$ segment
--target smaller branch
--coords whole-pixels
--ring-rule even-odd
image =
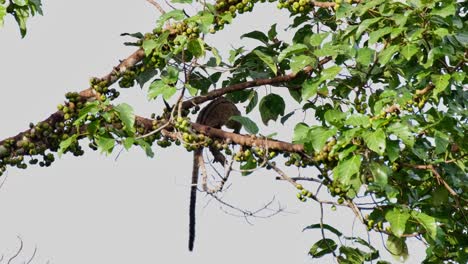
[[[208,191],[210,193],[216,193],[222,191],[226,182],[227,182],[232,171],[232,166],[234,162],[235,161],[231,159],[229,163],[227,162],[225,162],[224,167],[225,171],[223,176],[218,172],[216,171],[221,179],[221,181],[217,187]],[[213,164],[209,163],[211,164],[214,169]]]
[[[230,208],[235,211],[239,212],[241,214],[239,215],[233,214],[226,211],[227,210],[222,210],[226,213],[233,216],[245,218],[248,223],[251,224],[251,223],[248,218],[250,217],[261,218],[270,218],[278,214],[283,211],[284,211],[284,209],[280,207],[272,213],[262,216],[257,214],[259,213],[266,210],[273,210],[269,208],[268,208],[273,202],[275,199],[275,197],[271,198],[273,199],[267,203],[262,207],[254,211],[251,211],[239,208],[235,206],[224,201],[216,195],[214,194],[209,193],[213,198],[223,205]]]
[[[315,6],[323,8],[328,8],[333,7],[337,4],[334,2],[323,2],[315,1],[311,1],[311,3]]]
[[[324,212],[323,208],[323,204],[321,202],[320,205],[320,228],[322,237],[325,242],[326,237],[325,236],[323,225]],[[326,243],[326,244],[328,248],[332,253],[335,258],[337,257],[335,253],[332,249],[328,243]]]
[[[323,182],[319,180],[314,178],[308,177],[291,177],[292,180],[297,181],[311,181],[316,182],[321,184]],[[277,178],[276,176],[276,180],[284,180],[284,179],[278,176]]]
[[[16,253],[11,257],[10,258],[7,263],[8,264],[10,264],[12,260],[13,260],[17,257],[18,257],[21,252],[23,248],[23,241],[20,236],[17,236],[18,240],[19,238],[20,244],[20,245]]]
[[[403,164],[404,166],[414,168],[416,169],[429,170],[434,174],[436,179],[439,184],[443,184],[444,186],[449,192],[452,196],[457,197],[458,197],[458,195],[448,184],[440,175],[436,169],[432,164],[426,165],[419,165],[407,164]]]
[[[0,184],[0,188],[1,190],[6,181],[8,177],[8,174],[5,174],[4,178]]]
[[[416,93],[415,94],[419,96],[423,95],[427,93],[434,88],[436,87],[432,84],[430,84],[428,85],[424,88],[420,90],[416,90]]]
[[[157,8],[160,13],[164,15],[166,13],[162,7],[157,2],[153,0],[145,0]]]
[[[347,204],[350,209],[351,207],[351,209],[356,216],[360,221],[361,223],[365,224],[365,221],[358,206],[351,200],[349,199],[347,199]]]
[[[233,133],[207,126],[196,123],[191,123],[193,129],[200,133],[204,134],[210,137],[224,139],[230,139],[232,143],[244,146],[252,147],[255,146],[271,149],[269,150],[276,150],[290,152],[303,153],[304,149],[303,145],[287,143],[287,142],[270,139],[267,141],[263,139],[253,138],[249,135],[244,135]]]
[[[323,2],[315,1],[311,1],[311,3],[315,6],[323,8],[328,8],[333,7],[337,4],[334,2]],[[353,3],[359,3],[362,1],[360,0],[353,0]]]
[[[429,170],[434,174],[438,184],[442,184],[454,198],[454,200],[456,204],[456,206],[460,211],[466,223],[468,223],[468,220],[464,212],[464,208],[460,205],[460,199],[466,202],[466,199],[465,199],[457,194],[440,175],[437,170],[432,164],[426,165],[425,165],[424,165],[402,164],[405,166],[418,169]]]
[[[272,167],[280,176],[282,179],[287,181],[293,185],[296,189],[299,184],[285,173],[274,164],[273,163],[268,161],[268,165]]]
[[[26,264],[30,264],[34,258],[37,252],[37,246],[35,246],[34,251],[32,255],[28,261],[27,260]]]
[[[297,77],[297,73],[290,73],[290,74],[278,76],[272,78],[262,79],[258,79],[228,86],[218,89],[212,91],[200,96],[194,97],[190,99],[183,102],[182,107],[184,109],[188,109],[192,107],[214,99],[228,93],[232,93],[232,92],[246,89],[259,86],[277,84],[290,81]],[[319,66],[321,66],[328,62],[333,58],[327,57],[319,61]],[[302,72],[307,73],[313,72],[314,68],[310,66],[306,66]]]

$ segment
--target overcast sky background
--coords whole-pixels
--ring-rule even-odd
[[[287,212],[268,219],[251,219],[254,225],[248,225],[244,219],[228,215],[219,209],[220,204],[199,193],[198,202],[197,234],[194,253],[187,251],[189,188],[193,156],[182,148],[155,149],[156,155],[154,159],[147,158],[140,149],[125,151],[115,160],[119,147],[110,157],[86,149],[85,156],[76,158],[71,155],[65,155],[48,168],[30,167],[26,170],[9,169],[0,192],[0,256],[4,253],[4,262],[15,253],[19,245],[18,236],[24,241],[23,253],[12,263],[22,263],[30,257],[36,245],[38,250],[34,263],[158,263],[163,260],[167,263],[334,263],[331,258],[313,260],[306,254],[310,246],[321,237],[318,231],[301,232],[303,227],[319,222],[319,207],[315,202],[301,203],[295,197],[296,192],[289,183],[276,181],[274,172],[264,170],[247,177],[233,175],[231,188],[224,195],[225,200],[242,208],[253,210],[261,207],[275,197],[274,209],[279,203]],[[56,1],[51,0],[43,2],[44,16],[32,19],[28,24],[28,33],[25,39],[21,39],[15,21],[9,17],[0,33],[0,138],[6,138],[26,129],[30,122],[37,122],[49,116],[63,100],[66,91],[79,91],[87,88],[89,77],[106,75],[118,61],[132,53],[136,49],[121,44],[129,39],[118,36],[124,32],[151,31],[159,12],[145,1],[112,1],[108,0]],[[210,37],[208,41],[226,52],[231,44],[236,47],[257,44],[248,40],[239,41],[239,36],[248,29],[266,31],[274,21],[278,21],[280,34],[284,38],[290,38],[292,33],[283,31],[289,21],[286,13],[277,11],[272,5],[263,5],[252,13],[246,14],[215,37]],[[365,228],[356,221],[353,229],[354,216],[348,208],[339,208],[336,212],[325,211],[325,221],[337,227],[347,235],[365,234]],[[145,116],[162,108],[157,102],[147,102],[145,91],[136,87],[122,91],[119,100],[132,104],[136,113]],[[279,138],[289,142],[294,124],[294,119],[284,126],[270,122],[270,126],[263,134],[279,130]],[[419,263],[424,250],[420,242],[412,240],[409,244],[411,256],[407,263]],[[383,249],[380,236],[372,236],[371,241],[376,247]],[[283,92],[289,103],[287,111],[299,107]],[[288,169],[290,175],[297,176],[298,170]],[[395,261],[382,250],[388,261]],[[310,175],[311,170],[305,170],[301,175]],[[261,95],[266,89],[260,88]]]

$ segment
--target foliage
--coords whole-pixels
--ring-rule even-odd
[[[233,156],[243,169],[273,168],[297,187],[299,200],[349,207],[369,230],[386,236],[386,248],[400,260],[408,257],[407,237],[415,237],[424,241],[427,246],[425,263],[455,262],[466,263],[468,259],[467,218],[467,160],[468,38],[467,5],[461,1],[450,0],[436,1],[431,0],[389,1],[380,0],[335,2],[280,0],[277,5],[291,13],[291,28],[295,33],[292,43],[279,39],[276,23],[266,32],[247,32],[241,37],[258,40],[258,46],[251,50],[233,49],[227,59],[220,56],[216,48],[205,42],[203,36],[222,30],[226,24],[234,23],[258,4],[255,0],[219,0],[214,4],[206,3],[202,11],[189,16],[180,9],[162,14],[152,33],[125,34],[136,38],[135,42],[126,44],[141,47],[141,52],[117,67],[107,77],[91,79],[91,88],[79,93],[68,93],[66,103],[59,106],[57,112],[43,122],[32,124],[29,130],[0,142],[0,168],[4,171],[7,165],[26,168],[25,156],[31,156],[28,163],[48,166],[55,160],[52,152],[84,154],[78,140],[88,137],[91,148],[110,154],[117,143],[128,149],[134,145],[141,146],[150,157],[153,153],[152,142],[164,147],[181,143],[189,151],[205,146],[212,146],[230,155],[234,149],[229,143],[240,144],[244,147]],[[190,108],[193,115],[199,109],[198,104],[225,94],[233,103],[247,103],[246,115],[232,118],[243,124],[249,133],[258,134],[260,129],[248,116],[257,109],[264,124],[280,121],[284,124],[290,116],[303,114],[299,111],[285,113],[285,100],[276,93],[276,87],[286,87],[307,116],[305,121],[294,126],[292,143],[269,140],[265,137],[211,133],[189,120]],[[322,223],[312,225],[307,229],[321,229],[323,236],[308,252],[314,259],[332,253],[339,263],[361,263],[379,258],[379,252],[362,238],[345,236],[333,227]],[[121,94],[116,88],[109,88],[117,80],[121,89],[149,83],[148,98],[153,100],[159,97],[177,102],[156,117],[146,118],[135,116],[131,106],[124,104],[114,106],[110,102]],[[310,189],[316,181],[326,187],[333,200],[325,201],[287,176],[272,161],[280,154],[286,158],[285,166],[314,167],[321,173],[306,185]],[[6,12],[16,16],[23,34],[25,17],[19,10],[40,10],[40,1],[14,1],[6,8],[0,7],[0,23]],[[260,98],[257,87],[272,84],[271,92]],[[361,245],[357,247],[344,246],[342,239]],[[360,204],[365,199],[373,201],[370,208]],[[181,99],[188,93],[194,97],[186,102]],[[329,231],[337,237],[325,237],[324,231]]]
[[[33,16],[37,13],[42,15],[42,5],[41,0],[0,0],[0,27],[2,27],[4,23],[4,19],[7,14],[9,14],[13,16],[18,24],[20,31],[22,37],[24,37],[27,31],[26,24],[28,18]]]

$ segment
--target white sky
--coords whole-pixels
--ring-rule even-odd
[[[301,232],[303,227],[319,222],[319,207],[315,202],[301,203],[295,197],[296,191],[287,183],[274,180],[275,175],[269,171],[260,171],[248,177],[233,175],[231,187],[224,196],[227,201],[246,209],[255,210],[275,197],[274,207],[280,203],[289,212],[267,219],[251,219],[254,225],[248,225],[244,219],[225,214],[218,203],[199,193],[198,202],[197,235],[193,254],[187,251],[188,227],[188,202],[192,155],[181,148],[155,149],[155,159],[148,159],[141,150],[124,151],[115,162],[116,152],[108,157],[86,149],[85,157],[76,158],[67,154],[48,168],[31,167],[26,170],[10,169],[0,193],[1,222],[0,229],[0,254],[5,256],[3,263],[16,252],[19,243],[17,235],[24,241],[24,250],[14,263],[22,263],[30,257],[36,245],[39,252],[32,263],[156,263],[243,263],[333,263],[331,258],[313,260],[306,254],[310,246],[321,237],[318,231]],[[123,32],[150,31],[159,13],[144,0],[134,1],[87,0],[63,1],[44,1],[45,16],[33,19],[28,25],[28,33],[25,39],[21,40],[15,22],[10,17],[0,31],[0,121],[0,138],[11,136],[27,128],[29,123],[42,120],[56,110],[56,105],[63,102],[66,91],[77,91],[87,88],[89,77],[105,75],[118,61],[134,51],[134,47],[126,47],[121,44],[129,39],[118,36]],[[228,27],[211,41],[226,52],[230,45],[239,46],[257,44],[253,41],[239,41],[240,34],[250,29],[268,30],[271,22],[279,21],[279,31],[287,25],[287,15],[262,5],[255,13],[244,15],[234,27]],[[356,222],[353,230],[353,213],[345,208],[338,208],[337,212],[326,212],[325,221],[337,227],[347,235],[364,234],[364,228]],[[122,91],[120,100],[132,103],[137,114],[146,115],[159,109],[160,101],[147,103],[145,91],[136,87]],[[292,120],[285,125],[271,123],[267,131],[280,131],[280,139],[289,140],[294,124]],[[408,263],[419,263],[424,250],[419,242],[413,240],[409,245],[411,257]],[[377,247],[383,249],[379,235],[370,240]],[[297,170],[290,169],[291,176],[297,176]],[[293,102],[286,110],[298,108]],[[393,261],[388,254],[382,251],[387,260]],[[282,36],[290,36],[290,32],[281,32]],[[303,171],[303,176],[312,171]],[[260,89],[262,95],[266,89]]]

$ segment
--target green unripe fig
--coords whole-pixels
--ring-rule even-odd
[[[0,158],[8,156],[10,154],[8,150],[5,146],[1,145],[0,146]]]

